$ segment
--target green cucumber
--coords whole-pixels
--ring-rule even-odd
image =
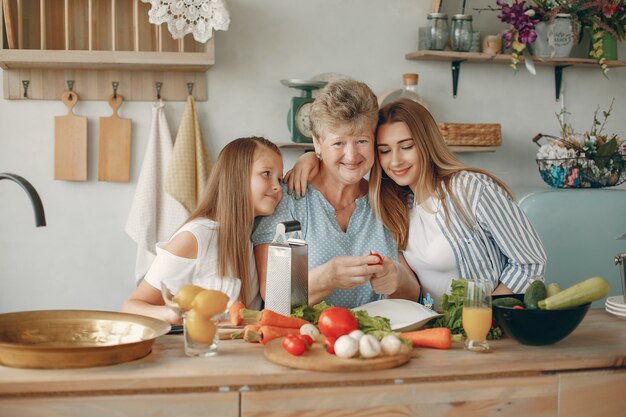
[[[527,289],[524,296],[524,306],[528,309],[538,309],[538,302],[545,299],[547,296],[547,291],[544,282],[536,278]]]
[[[498,298],[493,300],[493,305],[500,307],[506,307],[523,306],[523,303],[519,300],[515,298],[511,297],[504,297],[502,298]]]
[[[609,291],[609,283],[605,278],[599,277],[592,277],[568,288],[538,303],[539,309],[552,310],[559,310],[577,307],[581,305],[601,299],[607,296]]]

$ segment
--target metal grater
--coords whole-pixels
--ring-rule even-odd
[[[265,308],[269,309],[284,315],[289,315],[293,306],[308,304],[308,246],[302,238],[301,227],[299,221],[289,221],[277,224],[276,232],[273,242],[269,245],[268,252],[265,301]]]

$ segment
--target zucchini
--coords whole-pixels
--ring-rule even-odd
[[[552,283],[547,286],[547,297],[550,297],[560,292],[561,290],[560,286],[556,283]]]
[[[593,277],[572,286],[538,303],[539,309],[552,310],[559,310],[572,308],[604,298],[609,293],[609,283],[605,278],[599,277]]]
[[[547,291],[544,282],[539,279],[535,279],[527,289],[524,296],[524,306],[528,309],[538,309],[538,302],[545,299],[547,296]]]
[[[502,298],[498,298],[493,300],[493,305],[500,307],[506,307],[523,306],[523,303],[519,300],[515,298],[511,297],[504,297]]]

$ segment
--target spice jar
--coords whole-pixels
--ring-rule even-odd
[[[457,14],[452,17],[452,31],[451,36],[452,50],[457,51],[466,52],[470,50],[472,43],[472,16],[463,14]]]
[[[449,36],[449,31],[448,18],[447,14],[441,13],[431,13],[426,17],[429,23],[430,31],[430,50],[444,50],[447,44]]]

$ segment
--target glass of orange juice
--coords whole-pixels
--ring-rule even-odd
[[[466,333],[465,346],[467,350],[478,352],[488,352],[490,348],[486,340],[487,335],[491,327],[492,321],[492,306],[491,302],[492,284],[489,279],[477,278],[466,280],[466,289],[462,314],[462,319],[463,327]]]

